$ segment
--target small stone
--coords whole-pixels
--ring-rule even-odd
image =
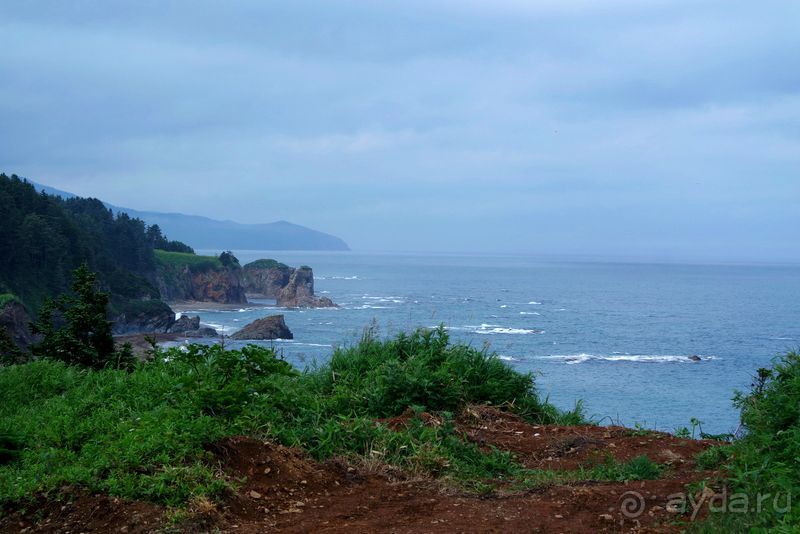
[[[557,519],[563,519],[563,515],[559,514],[555,514],[557,515],[553,516]]]
[[[607,521],[613,521],[613,516],[609,514],[602,514],[599,516],[601,520]]]
[[[262,495],[258,492],[253,490],[249,492],[249,496],[254,499],[258,499],[262,498]]]

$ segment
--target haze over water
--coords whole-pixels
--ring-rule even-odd
[[[308,264],[314,268],[317,293],[330,297],[342,308],[297,310],[250,307],[229,311],[195,309],[203,321],[230,333],[261,316],[282,312],[296,339],[274,343],[298,368],[328,359],[334,347],[355,343],[373,321],[382,335],[445,324],[454,340],[462,340],[480,348],[485,344],[517,369],[538,373],[538,389],[560,407],[571,408],[577,399],[584,399],[588,414],[598,419],[667,430],[688,425],[692,416],[702,420],[705,432],[730,432],[738,426],[738,413],[730,403],[735,389],[747,389],[757,368],[768,366],[775,355],[800,345],[800,266],[648,264],[557,261],[524,256],[394,254],[234,251],[242,263],[269,256],[293,266]]]

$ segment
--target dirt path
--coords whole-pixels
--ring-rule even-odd
[[[669,496],[687,491],[687,486],[712,475],[695,470],[694,456],[714,442],[685,440],[661,433],[644,433],[618,427],[566,426],[533,426],[512,415],[485,407],[470,407],[457,419],[457,428],[465,438],[485,447],[493,446],[513,452],[525,467],[569,472],[608,456],[623,461],[643,455],[668,467],[662,479],[637,482],[578,482],[542,486],[526,491],[503,490],[484,497],[457,493],[431,480],[409,480],[376,466],[350,466],[340,461],[316,462],[296,450],[243,437],[228,438],[213,448],[228,476],[245,481],[223,507],[204,501],[193,502],[188,510],[193,519],[182,524],[181,531],[260,532],[587,532],[677,532],[681,520],[687,519],[668,506]],[[63,510],[62,503],[40,502],[40,511],[26,510],[0,521],[1,532],[147,532],[170,527],[162,509],[152,505],[78,493],[73,503]],[[388,420],[389,425],[405,425],[405,417]],[[438,424],[432,416],[427,424]]]

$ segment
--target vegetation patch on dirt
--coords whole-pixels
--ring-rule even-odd
[[[689,439],[645,430],[591,425],[578,411],[564,413],[537,398],[532,376],[516,373],[491,353],[449,343],[443,328],[382,341],[368,333],[357,346],[337,351],[327,365],[300,373],[267,349],[252,346],[237,350],[197,345],[153,352],[153,361],[138,363],[128,370],[84,369],[61,362],[40,361],[0,368],[0,532],[263,532],[267,531],[392,532],[560,532],[680,531],[706,521],[713,525],[742,517],[709,513],[709,505],[724,488],[791,490],[793,482],[785,462],[795,444],[782,437],[794,433],[790,403],[796,401],[795,357],[763,376],[751,394],[739,397],[751,434],[733,444]],[[753,524],[792,524],[792,508],[745,516]],[[737,458],[766,458],[759,471],[745,470]]]

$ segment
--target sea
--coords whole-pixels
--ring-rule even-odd
[[[421,327],[446,326],[452,340],[487,349],[518,371],[535,373],[538,393],[560,408],[569,409],[582,400],[587,415],[602,424],[620,424],[667,431],[690,427],[693,418],[701,423],[695,430],[713,434],[735,432],[739,427],[738,411],[731,402],[736,391],[748,391],[758,368],[770,366],[778,355],[800,347],[800,265],[755,265],[648,263],[570,260],[513,255],[252,251],[233,251],[242,264],[261,258],[273,258],[291,266],[309,265],[314,269],[316,294],[329,297],[340,306],[334,309],[282,309],[269,300],[227,309],[196,308],[184,312],[229,335],[259,317],[282,313],[295,339],[257,342],[274,348],[299,369],[324,363],[336,348],[355,345],[367,328],[374,328],[382,338]],[[227,347],[242,344],[226,340]],[[197,251],[209,255],[220,251]]]

